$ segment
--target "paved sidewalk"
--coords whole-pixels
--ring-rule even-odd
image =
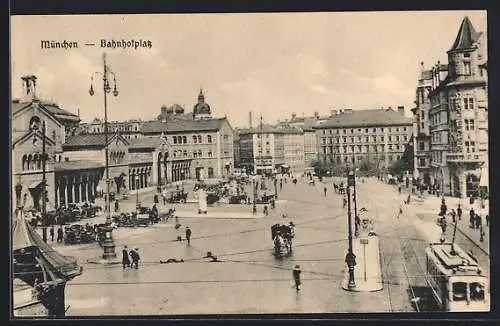
[[[378,236],[369,236],[371,237],[361,236],[361,237],[353,239],[353,251],[356,256],[356,265],[354,269],[354,274],[356,286],[355,292],[371,292],[378,291],[383,289],[381,268],[380,259],[380,252]],[[343,283],[343,288],[347,289],[348,277],[348,269],[346,264],[346,276]]]

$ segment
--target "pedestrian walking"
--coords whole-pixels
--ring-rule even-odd
[[[457,211],[458,220],[461,220],[462,214],[462,209],[460,204],[458,204]]]
[[[469,216],[469,226],[470,228],[474,228],[475,217],[475,213],[473,208],[471,208],[469,214],[470,218]]]
[[[324,190],[324,195],[326,198],[327,192],[327,188],[325,185]]]
[[[489,218],[489,214],[488,213],[485,217],[486,221],[486,226],[489,226],[490,224]]]
[[[301,270],[299,265],[295,265],[295,267],[293,270],[293,277],[296,291],[298,292],[300,290],[301,280],[300,273],[301,275]]]
[[[114,206],[115,212],[118,212],[119,210],[119,204],[118,200],[115,200]]]
[[[401,189],[402,191],[401,186],[402,185],[399,185],[398,188],[398,193],[401,194]]]
[[[447,212],[447,206],[445,202],[445,200],[443,197],[440,208],[440,214],[438,215],[442,216],[445,216]]]
[[[63,239],[64,235],[62,227],[59,227],[57,231],[57,242],[59,243],[63,242]]]
[[[480,230],[480,242],[484,242],[484,238],[485,234],[483,227],[481,225]]]
[[[408,194],[406,202],[406,204],[409,204],[411,199],[411,195],[409,194]]]
[[[480,229],[482,226],[482,219],[481,215],[477,214],[475,216],[475,222],[476,226],[475,224],[476,229]]]
[[[128,253],[127,245],[125,245],[122,251],[122,261],[123,269],[132,267],[131,266],[129,256],[129,251]]]
[[[347,203],[347,200],[344,196],[343,201],[343,208],[345,208]]]
[[[54,242],[54,237],[55,233],[54,226],[53,224],[50,229],[50,232],[51,242]]]
[[[138,264],[140,259],[139,250],[138,248],[133,248],[135,249],[131,250],[129,254],[132,260],[131,267],[132,268],[138,269]]]
[[[280,179],[279,186],[280,192],[282,189],[283,185],[283,181],[281,180]]]
[[[190,226],[186,226],[185,237],[186,235],[187,244],[190,245],[190,241],[192,232],[190,228],[188,227]]]
[[[456,213],[454,209],[452,209],[450,213],[450,214],[452,218],[453,223],[456,223]]]

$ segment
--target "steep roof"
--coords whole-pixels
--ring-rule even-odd
[[[156,121],[152,121],[144,122],[143,127],[143,133],[147,134],[164,132],[166,134],[183,132],[202,131],[218,131],[227,120],[227,118],[216,118],[214,119],[192,120],[182,119],[177,119],[167,120],[166,122]]]
[[[342,113],[316,126],[313,126],[314,129],[338,128],[353,127],[383,126],[400,125],[412,125],[412,119],[403,115],[400,113],[390,109],[374,109],[370,110],[356,110],[346,113]]]
[[[80,119],[77,115],[67,111],[59,107],[56,103],[42,100],[39,105],[44,108],[50,113],[57,119],[77,121],[80,121]],[[31,105],[34,102],[29,102],[17,100],[13,100],[11,104],[12,106],[12,113],[13,115],[25,108]]]
[[[98,134],[80,134],[72,136],[66,139],[66,141],[63,145],[62,144],[63,148],[74,147],[83,147],[100,146],[105,147],[105,135],[100,133]],[[112,142],[116,137],[120,137],[123,140],[128,144],[128,142],[122,137],[117,134],[113,134],[108,136],[108,144]]]
[[[458,32],[457,36],[450,50],[448,51],[453,51],[466,49],[470,49],[473,45],[478,39],[481,33],[476,32],[469,18],[466,15],[462,21],[461,25]]]

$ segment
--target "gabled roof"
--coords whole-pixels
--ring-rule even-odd
[[[17,144],[21,143],[26,140],[34,137],[35,135],[35,131],[28,131],[23,135],[15,139],[13,139],[12,147],[14,148]],[[46,135],[45,134],[45,139],[47,144],[52,146],[56,145],[56,142],[50,138]],[[42,135],[40,131],[36,132],[36,136],[41,139]]]
[[[453,51],[459,50],[470,49],[479,38],[481,33],[476,32],[469,18],[466,15],[462,21],[461,25],[456,38],[451,48],[448,52]]]
[[[404,125],[412,125],[412,119],[403,115],[400,113],[390,109],[374,109],[370,110],[356,110],[346,113],[341,113],[334,117],[316,126],[313,126],[314,129],[340,128],[351,127],[360,127],[381,126]]]
[[[143,127],[143,133],[146,134],[164,133],[167,134],[183,132],[202,131],[217,131],[221,129],[223,123],[227,122],[227,118],[216,118],[214,119],[192,120],[183,119],[179,119],[167,120],[166,122],[156,121],[152,121],[144,122]]]
[[[66,139],[66,142],[62,145],[63,149],[67,149],[73,147],[105,147],[105,134],[77,134],[79,135],[72,136]],[[118,137],[121,140],[128,145],[128,141],[118,134],[109,135],[108,142],[108,146],[112,142]]]
[[[43,101],[39,101],[39,107],[45,110],[57,119],[65,120],[80,121],[80,118],[76,115],[72,113],[60,108],[57,104],[53,102]],[[26,102],[22,102],[18,100],[15,100],[11,102],[12,108],[12,116],[18,113],[22,110],[32,105],[34,101]]]

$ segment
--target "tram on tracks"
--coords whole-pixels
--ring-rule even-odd
[[[485,312],[490,311],[489,279],[479,265],[475,257],[461,249],[457,244],[451,243],[431,243],[426,250],[427,266],[427,282],[437,303],[441,310],[451,312]]]

